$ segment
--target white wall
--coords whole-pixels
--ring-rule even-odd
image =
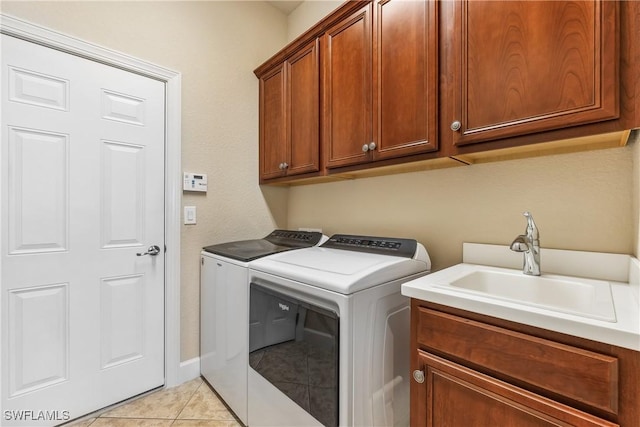
[[[67,1],[61,2],[1,1],[1,12],[182,72],[182,159],[184,171],[208,173],[209,189],[207,194],[198,195],[184,194],[184,204],[197,206],[198,225],[182,227],[181,296],[181,359],[188,360],[199,355],[199,251],[204,246],[224,241],[245,239],[267,234],[273,227],[286,225],[287,189],[258,187],[258,83],[252,71],[286,44],[286,16],[265,2],[164,2],[160,1],[102,2]]]
[[[560,155],[444,169],[291,188],[289,196],[289,227],[319,227],[327,234],[347,233],[415,238],[423,243],[431,255],[434,269],[439,269],[461,262],[463,241],[509,245],[518,234],[524,233],[526,222],[521,213],[530,209],[539,227],[542,247],[622,253],[631,253],[635,250],[632,232],[638,220],[632,218],[634,193],[632,179],[634,146],[567,155]]]
[[[344,2],[340,0],[311,0],[305,1],[292,11],[287,18],[288,30],[288,41],[292,41],[334,10]]]

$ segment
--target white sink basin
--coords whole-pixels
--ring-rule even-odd
[[[517,270],[477,266],[447,283],[436,285],[456,291],[513,302],[610,322],[616,322],[616,317],[610,283],[605,281],[553,275],[528,276]]]

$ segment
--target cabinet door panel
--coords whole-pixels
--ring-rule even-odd
[[[368,5],[347,19],[328,29],[323,37],[324,46],[323,72],[324,70],[323,89],[324,146],[327,151],[327,168],[361,163],[371,159],[370,153],[362,151],[363,145],[372,142],[372,56],[371,5]]]
[[[426,400],[423,404],[427,407],[425,420],[412,419],[412,425],[441,426],[464,426],[469,427],[502,426],[535,427],[548,426],[577,426],[588,427],[617,425],[607,421],[534,394],[425,352],[419,351],[417,355],[425,370],[425,382],[419,386],[424,389],[421,395]]]
[[[563,1],[489,2],[464,1],[455,3],[455,30],[453,42],[454,61],[460,74],[454,79],[455,89],[455,105],[452,120],[460,120],[462,127],[453,136],[454,145],[461,145],[617,118],[619,114],[618,102],[619,80],[617,75],[618,47],[617,1]]]
[[[282,64],[260,79],[260,176],[261,180],[283,176],[284,171],[278,166],[286,160],[286,125],[285,94],[285,74]]]
[[[287,175],[318,171],[320,167],[319,162],[319,81],[318,40],[314,40],[286,62],[288,81],[287,101],[290,120],[289,124],[290,128],[288,145],[289,151],[287,157],[289,164]]]
[[[376,96],[374,100],[374,111],[378,120],[374,120],[374,131],[378,147],[374,154],[375,158],[383,159],[437,150],[436,120],[437,116],[437,91],[438,87],[436,1],[398,1],[384,0],[378,2],[374,17],[375,27],[374,84],[377,88]]]

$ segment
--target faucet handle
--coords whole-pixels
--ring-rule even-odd
[[[525,252],[530,249],[529,248],[526,242],[526,236],[520,235],[514,239],[510,246],[510,250],[517,252]]]
[[[526,235],[533,240],[538,240],[539,238],[539,231],[536,225],[532,215],[529,211],[527,211],[522,214],[526,217],[527,221]]]

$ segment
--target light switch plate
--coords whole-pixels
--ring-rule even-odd
[[[196,207],[194,206],[184,206],[184,224],[187,225],[196,224]]]

